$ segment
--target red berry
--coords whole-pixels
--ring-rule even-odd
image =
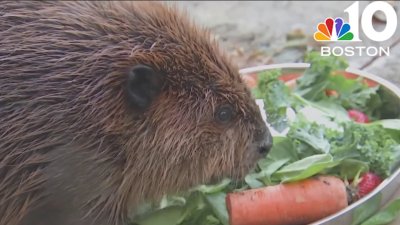
[[[375,189],[382,181],[382,179],[377,175],[373,173],[369,172],[367,172],[362,176],[359,184],[358,185],[358,195],[360,198],[366,195]]]
[[[348,110],[348,114],[350,118],[354,120],[355,122],[362,123],[368,123],[369,121],[369,119],[367,115],[359,111],[355,110]]]

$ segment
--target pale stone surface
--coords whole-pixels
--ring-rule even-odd
[[[188,11],[189,15],[199,24],[204,26],[210,28],[219,39],[223,47],[234,55],[240,54],[243,50],[242,57],[237,57],[236,61],[240,67],[244,67],[269,63],[290,62],[302,61],[302,52],[295,49],[286,49],[280,53],[276,53],[286,44],[286,34],[296,28],[302,29],[307,36],[311,37],[316,30],[317,24],[324,21],[326,17],[342,17],[346,22],[348,17],[344,10],[355,2],[353,1],[290,1],[253,1],[249,2],[239,1],[179,1],[177,4]],[[391,48],[391,55],[378,60],[364,70],[374,73],[400,85],[400,47]],[[398,22],[398,27],[395,35],[388,41],[381,43],[374,42],[369,40],[360,31],[360,37],[363,41],[362,45],[367,46],[388,46],[400,37],[400,22]],[[355,68],[359,68],[371,59],[371,57],[349,57],[350,65]],[[369,2],[365,1],[360,1],[360,11],[362,11]],[[377,24],[377,30],[383,29],[381,25]],[[399,2],[397,8],[400,8]]]

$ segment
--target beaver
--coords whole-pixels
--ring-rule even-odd
[[[156,200],[165,194],[183,191],[202,183],[213,183],[225,177],[240,180],[271,147],[272,139],[251,93],[242,80],[237,69],[223,52],[206,28],[196,26],[186,13],[173,6],[157,2],[129,2],[8,1],[0,3],[0,216],[0,225],[115,225],[126,224],[137,206],[144,201]]]

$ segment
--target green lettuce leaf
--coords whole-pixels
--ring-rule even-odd
[[[387,206],[382,210],[361,224],[362,225],[386,225],[395,220],[400,214],[400,199],[396,199]]]
[[[329,154],[322,154],[318,155],[314,155],[307,157],[303,159],[290,164],[282,168],[272,175],[278,177],[283,182],[291,182],[305,179],[320,173],[339,164],[341,162],[336,160]]]
[[[258,75],[258,83],[257,87],[253,92],[256,98],[263,99],[264,101],[264,108],[267,115],[267,119],[268,123],[278,131],[280,132],[288,127],[288,120],[286,116],[286,111],[290,104],[291,100],[290,89],[281,81],[277,79],[281,74],[281,70],[270,70],[272,71],[263,72]]]
[[[308,100],[317,101],[321,100],[326,98],[325,91],[330,85],[330,77],[334,71],[347,69],[348,65],[347,61],[343,58],[332,56],[323,57],[317,52],[310,52],[306,57],[305,61],[310,63],[312,65],[305,72],[297,81],[297,86],[294,92]]]

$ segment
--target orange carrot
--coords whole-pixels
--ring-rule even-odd
[[[327,89],[326,91],[325,89],[325,93],[327,96],[331,96],[338,97],[339,95],[337,91],[329,89]]]
[[[291,74],[287,74],[281,75],[278,79],[284,82],[286,82],[290,81],[295,80],[301,76],[301,74],[299,73],[293,73]]]
[[[240,192],[229,193],[226,198],[227,210],[228,208],[230,225],[295,225],[311,223],[330,215],[348,206],[346,187],[343,181],[338,178],[331,176],[321,176],[297,182],[276,185],[257,189],[253,189]]]

